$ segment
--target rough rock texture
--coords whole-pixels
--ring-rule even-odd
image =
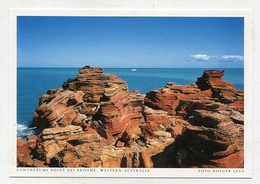
[[[239,90],[237,90],[234,88],[234,84],[225,81],[220,77],[224,76],[224,70],[208,70],[207,72],[206,70],[200,79],[199,77],[196,83],[201,90],[206,90],[210,89],[212,92],[212,97],[214,98],[218,98],[219,101],[223,103],[231,103],[235,101],[243,101],[243,91]]]
[[[221,77],[224,75],[224,71],[205,71],[196,83],[184,86],[169,82],[165,87],[148,92],[145,96],[136,91],[129,91],[126,82],[119,78],[114,74],[104,74],[102,68],[93,68],[86,66],[79,70],[79,74],[73,79],[69,79],[58,89],[50,90],[39,99],[39,105],[35,111],[32,125],[38,128],[39,136],[30,136],[27,141],[17,139],[17,166],[42,167],[152,167],[243,167],[243,137],[244,111],[243,90],[236,90],[231,83],[223,81]]]
[[[167,146],[163,152],[153,156],[154,166],[159,167],[174,167],[176,164],[179,167],[209,167],[238,168],[243,167],[243,139],[244,123],[243,108],[244,104],[243,95],[243,91],[234,89],[234,85],[228,82],[223,81],[221,77],[224,75],[224,71],[205,71],[202,77],[200,77],[196,83],[198,87],[194,85],[181,86],[170,83],[165,87],[159,90],[148,92],[145,98],[145,105],[167,111],[172,114],[175,114],[175,117],[179,116],[189,123],[171,145]]]

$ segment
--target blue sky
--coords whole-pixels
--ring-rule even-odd
[[[95,66],[117,68],[151,68],[155,67],[164,68],[221,68],[225,67],[240,68],[244,67],[244,41],[243,37],[244,33],[244,22],[243,18],[235,17],[150,17],[35,17],[37,16],[29,17],[23,16],[17,18],[17,37],[18,67],[81,67],[86,65]]]

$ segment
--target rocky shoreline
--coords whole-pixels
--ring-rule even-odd
[[[129,91],[126,82],[115,75],[103,73],[102,68],[85,66],[79,70],[79,74],[73,79],[68,79],[61,88],[49,90],[39,99],[39,105],[35,111],[32,126],[37,128],[39,135],[30,135],[26,141],[17,137],[17,167],[93,167],[116,168],[198,168],[243,168],[244,164],[244,91],[235,89],[233,84],[222,79],[224,70],[205,70],[202,76],[198,78],[196,84],[180,85],[170,82],[164,87],[157,90],[150,91],[144,96],[138,91]]]

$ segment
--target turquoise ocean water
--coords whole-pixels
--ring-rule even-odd
[[[69,78],[74,78],[77,74],[78,68],[17,68],[17,123],[18,121],[17,132],[19,137],[23,137],[32,133],[33,133],[33,129],[28,127],[31,123],[34,110],[38,105],[38,101],[41,95],[46,94],[47,90],[58,88]],[[129,68],[104,68],[104,72],[109,73],[114,73],[127,82],[130,90],[139,90],[143,94],[151,90],[157,89],[166,85],[169,81],[184,85],[196,82],[197,78],[200,77],[205,69],[199,68],[137,68],[134,72]],[[234,83],[237,89],[244,89],[244,69],[229,69],[224,69],[225,73],[224,80]]]

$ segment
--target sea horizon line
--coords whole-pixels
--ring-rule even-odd
[[[92,66],[94,67],[98,67],[108,69],[244,69],[244,67],[108,67]],[[46,68],[47,70],[47,68],[51,69],[49,68],[58,69],[58,68],[61,69],[79,69],[83,67],[46,67],[48,66],[44,67],[40,67],[28,66],[17,66],[17,68]]]

